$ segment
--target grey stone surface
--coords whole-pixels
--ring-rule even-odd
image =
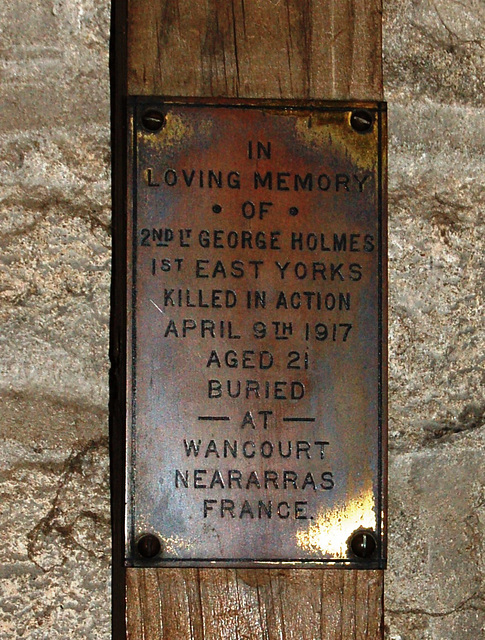
[[[101,0],[72,0],[54,1],[7,0],[0,5],[0,301],[1,334],[0,399],[2,408],[0,422],[0,638],[107,640],[110,636],[110,545],[107,428],[107,360],[110,266],[109,88],[108,69],[109,3]]]
[[[33,444],[19,444],[11,440],[3,442],[0,469],[2,504],[0,512],[1,545],[0,552],[0,600],[2,609],[0,632],[2,638],[29,638],[38,640],[76,638],[96,639],[109,638],[110,614],[108,598],[110,550],[109,541],[109,511],[107,442],[104,436],[79,445],[66,458],[66,452]]]
[[[110,6],[103,0],[6,0],[0,7],[0,300],[1,304],[0,425],[0,636],[5,638],[109,640],[109,530],[107,426],[107,368],[110,238],[108,35]],[[390,568],[387,575],[386,622],[388,640],[477,640],[485,635],[484,537],[485,533],[483,336],[485,113],[485,5],[482,0],[390,0],[385,3],[385,72],[390,121]]]
[[[485,595],[483,547],[485,539],[484,506],[484,432],[485,414],[484,381],[484,263],[485,149],[484,102],[485,6],[482,1],[418,0],[391,0],[386,3],[385,54],[386,95],[390,111],[390,266],[390,405],[389,536],[390,560],[386,583],[386,624],[388,640],[473,640],[485,637]]]
[[[107,399],[106,378],[106,348],[108,313],[110,248],[109,221],[108,121],[104,125],[82,129],[73,125],[73,130],[31,131],[26,134],[13,132],[0,135],[0,156],[5,159],[0,174],[2,193],[0,204],[2,255],[0,264],[1,290],[0,295],[3,302],[2,363],[0,370],[0,388],[57,395],[78,401],[87,400],[104,407]]]
[[[405,102],[430,101],[451,105],[460,104],[477,107],[484,106],[483,80],[485,25],[485,7],[482,0],[384,0],[386,27],[384,42],[386,57],[386,81],[387,97]]]
[[[447,443],[435,448],[393,456],[390,472],[390,511],[391,567],[387,575],[386,592],[386,608],[391,638],[414,639],[422,638],[455,640],[481,638],[484,632],[483,554],[484,494],[483,435],[480,441],[467,435],[460,444]]]

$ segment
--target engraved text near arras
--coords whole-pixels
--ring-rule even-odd
[[[341,463],[332,453],[333,443],[315,408],[314,397],[325,403],[325,389],[315,388],[315,371],[328,359],[336,359],[352,350],[359,320],[356,311],[361,303],[361,283],[371,280],[369,270],[374,269],[378,240],[375,225],[339,223],[338,202],[352,196],[357,205],[376,189],[374,172],[364,169],[282,171],[277,139],[247,139],[227,167],[153,156],[139,167],[140,191],[188,207],[187,215],[181,215],[171,204],[157,216],[140,216],[135,230],[140,278],[152,280],[148,302],[156,316],[157,338],[161,358],[169,357],[173,350],[185,351],[192,362],[191,375],[179,397],[185,421],[177,441],[177,463],[162,472],[174,495],[191,495],[197,502],[197,517],[203,521],[311,521],[319,514],[306,496],[332,494],[339,482],[334,466]],[[321,196],[321,211],[308,210],[305,196]],[[242,168],[238,162],[238,154],[245,159]]]

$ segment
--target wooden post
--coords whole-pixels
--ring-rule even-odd
[[[124,304],[125,295],[118,279],[124,256],[116,247],[123,233],[121,181],[123,144],[118,142],[123,128],[121,102],[125,95],[290,99],[295,100],[382,100],[381,45],[381,0],[373,0],[145,0],[128,0],[127,6],[115,2],[115,43],[113,51],[114,87],[115,174],[114,265],[114,305]],[[114,640],[148,640],[279,640],[347,640],[354,638],[373,640],[382,639],[383,571],[307,569],[122,569],[122,530],[114,522]],[[119,395],[112,399],[112,444],[114,481],[124,483],[119,471],[123,444],[119,426],[123,421],[123,365],[119,348],[124,328],[114,319],[112,329],[113,387]],[[123,507],[118,493],[114,503],[114,519],[118,520]]]

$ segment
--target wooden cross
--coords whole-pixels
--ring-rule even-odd
[[[123,491],[125,400],[124,322],[120,319],[126,306],[124,240],[126,233],[124,213],[126,156],[124,99],[129,95],[204,98],[236,98],[305,101],[311,100],[382,101],[381,42],[381,1],[377,0],[130,0],[115,2],[112,57],[113,74],[114,188],[113,317],[111,351],[113,365],[111,407],[112,478],[114,486],[113,517],[114,544],[113,595],[113,639],[120,640],[348,640],[352,638],[375,640],[383,637],[383,572],[379,570],[304,569],[124,568]]]

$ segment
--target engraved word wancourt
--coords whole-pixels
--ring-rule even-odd
[[[385,223],[383,206],[385,114],[382,104],[363,104],[374,120],[371,130],[362,134],[351,127],[352,106],[338,103],[302,107],[165,102],[139,98],[131,103],[129,125],[128,307],[128,377],[126,563],[148,566],[136,553],[136,540],[149,532],[161,541],[161,553],[147,564],[155,566],[302,566],[360,566],[348,542],[361,529],[374,538],[377,550],[366,566],[379,568],[384,563],[383,432],[385,425]],[[149,108],[163,112],[164,125],[158,132],[143,128],[143,113]]]

